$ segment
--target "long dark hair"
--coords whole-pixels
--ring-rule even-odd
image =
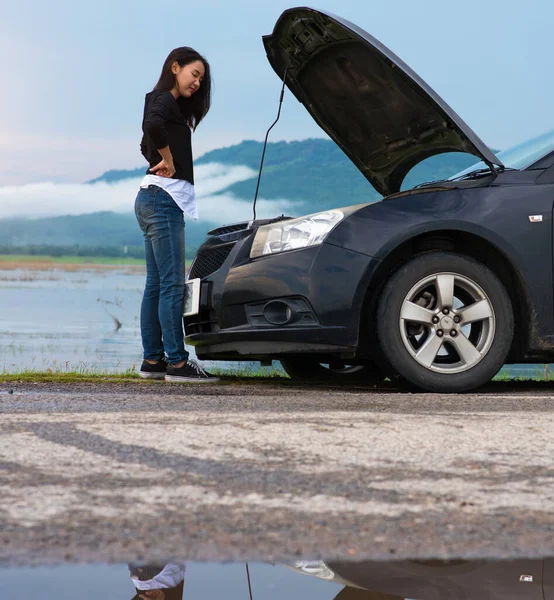
[[[194,130],[209,111],[211,103],[211,81],[210,66],[206,59],[193,49],[189,47],[180,47],[171,51],[164,63],[159,80],[153,90],[172,90],[175,84],[175,77],[171,68],[174,62],[178,63],[180,67],[200,60],[204,64],[205,70],[205,74],[199,89],[189,98],[179,97],[177,101],[185,120],[189,126]]]

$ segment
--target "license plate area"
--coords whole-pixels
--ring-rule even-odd
[[[185,290],[184,305],[183,316],[185,317],[197,315],[199,313],[200,295],[200,289],[201,279],[197,278],[187,281],[185,284]]]

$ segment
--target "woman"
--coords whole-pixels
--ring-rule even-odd
[[[196,219],[197,211],[194,188],[191,130],[195,130],[210,108],[211,94],[210,68],[208,62],[192,48],[182,47],[172,51],[164,62],[160,78],[153,91],[146,95],[142,128],[141,152],[150,165],[140,187],[135,204],[135,215],[144,234],[147,273],[145,289],[141,307],[141,332],[144,356],[139,376],[177,382],[213,382],[218,380],[190,358],[185,348],[182,316],[183,308],[185,275],[184,212]]]

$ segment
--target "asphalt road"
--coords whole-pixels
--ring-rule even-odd
[[[282,560],[320,557],[357,559],[554,556],[554,383],[535,387],[494,385],[477,394],[443,396],[358,388],[298,387],[283,383],[261,384],[189,385],[143,382],[124,385],[0,385],[0,562],[7,564],[40,564],[63,561],[111,561],[183,559],[195,560]]]

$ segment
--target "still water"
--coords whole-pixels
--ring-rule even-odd
[[[140,333],[138,320],[144,275],[126,270],[77,270],[73,272],[58,270],[18,270],[0,271],[0,369],[9,372],[31,369],[43,371],[48,369],[125,371],[137,364],[141,357]],[[122,324],[117,330],[115,318]]]
[[[138,368],[142,359],[139,320],[140,305],[144,283],[144,272],[137,268],[80,268],[73,270],[48,269],[38,270],[22,269],[0,270],[0,373],[11,373],[25,370],[48,371],[122,372]],[[512,376],[538,377],[545,372],[545,365],[516,365],[503,368],[503,372]],[[206,367],[232,371],[236,369],[258,369],[258,363],[214,362],[206,361]],[[188,347],[189,351],[194,358],[194,348]]]
[[[370,562],[298,561],[287,566],[261,563],[221,563],[175,562],[167,564],[95,565],[0,569],[2,598],[17,600],[150,600],[289,600],[459,600],[467,599],[486,600],[554,600],[554,559],[502,561],[422,561]]]
[[[61,270],[30,270],[26,269],[0,270],[0,373],[11,373],[25,370],[48,371],[124,372],[129,369],[139,369],[142,358],[139,317],[145,276],[142,269],[116,268]],[[206,366],[229,370],[253,365],[249,363],[212,363],[207,361]],[[194,349],[189,346],[188,350],[194,358]]]
[[[131,575],[140,576],[135,566],[130,568],[126,565],[70,566],[9,569],[1,569],[3,598],[14,600],[75,600],[127,600],[135,599],[176,600],[189,599],[208,600],[212,599],[249,600],[248,574],[254,599],[269,600],[317,598],[321,600],[333,600],[344,586],[302,576],[285,567],[265,564],[251,564],[247,573],[245,564],[176,563],[164,574],[158,573],[159,585],[176,585],[167,588],[156,587],[156,573],[166,565],[147,566],[143,570],[150,579],[132,579]],[[151,590],[139,590],[148,586]]]

